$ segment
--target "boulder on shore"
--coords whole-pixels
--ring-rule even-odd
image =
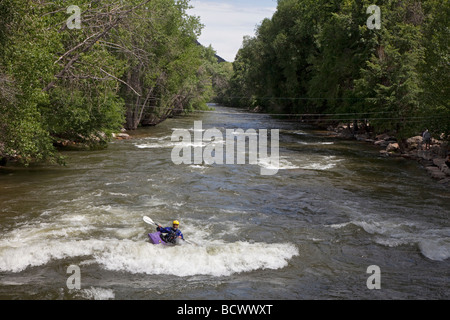
[[[390,143],[388,141],[384,140],[378,140],[374,142],[375,145],[380,147],[382,148],[386,148],[388,147]]]
[[[403,145],[403,150],[398,142],[393,142],[393,138],[386,134],[377,135],[374,145],[381,147],[380,154],[381,157],[400,156],[409,159],[413,159],[419,162],[433,179],[438,180],[438,183],[445,185],[450,185],[450,169],[446,163],[445,155],[448,154],[448,142],[438,141],[433,139],[431,147],[429,150],[423,150],[423,139],[421,136],[417,136],[407,139]]]
[[[396,138],[393,137],[387,134],[380,134],[375,137],[374,145],[375,143],[375,145],[384,149],[388,148],[392,143],[391,149],[394,148],[394,144],[396,144],[398,146]],[[387,150],[389,152],[393,152],[388,150]]]
[[[115,133],[117,134],[113,134],[113,138],[114,138],[118,140],[126,140],[131,139],[131,136],[125,133]]]
[[[398,143],[391,143],[387,146],[386,151],[389,152],[398,152],[400,149],[400,147]]]
[[[347,139],[355,139],[359,141],[365,141],[381,148],[379,153],[381,157],[401,157],[406,159],[410,159],[418,161],[434,179],[439,180],[439,184],[450,185],[450,169],[448,163],[450,164],[450,149],[448,141],[432,139],[430,149],[424,151],[423,137],[419,135],[408,138],[401,143],[393,136],[387,133],[376,135],[374,139],[370,133],[353,132],[351,128],[346,125],[340,124],[337,126],[329,126],[327,130],[336,132],[336,137]]]
[[[422,146],[423,140],[424,139],[420,136],[416,136],[414,137],[408,138],[406,141],[406,150],[409,151],[416,149],[418,149]]]
[[[377,141],[383,141],[396,140],[387,134],[385,133],[383,134],[377,135],[376,138]]]

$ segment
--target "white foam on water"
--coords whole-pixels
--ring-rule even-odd
[[[119,239],[131,239],[138,238],[140,234],[140,231],[133,227],[129,227],[127,228],[115,228],[112,230],[112,234],[113,234]]]
[[[150,143],[140,144],[136,143],[134,144],[137,148],[142,149],[167,149],[177,147],[187,148],[196,147],[203,147],[207,146],[207,144],[203,142],[201,144],[196,142],[186,142],[184,141],[180,142],[174,141],[176,142],[168,141],[161,141],[163,142]],[[210,142],[213,144],[220,144],[217,142]]]
[[[128,197],[130,196],[130,194],[118,193],[113,192],[109,192],[109,194],[113,196]]]
[[[55,239],[65,237],[78,236],[82,236],[87,234],[95,229],[93,225],[86,224],[82,221],[79,221],[72,224],[63,225],[54,222],[38,223],[29,223],[11,231],[0,238],[0,252],[3,247],[7,248],[9,243],[13,245],[30,242],[31,243],[38,242],[44,239]]]
[[[239,242],[228,243],[222,240],[206,241],[208,229],[196,234],[197,230],[192,224],[184,223],[183,232],[190,235],[189,239],[200,246],[186,244],[174,247],[158,246],[150,244],[145,233],[153,230],[150,226],[143,224],[141,216],[134,216],[124,219],[123,210],[116,209],[123,214],[116,217],[109,212],[84,216],[78,213],[45,217],[47,222],[35,221],[20,225],[11,231],[0,236],[0,271],[21,272],[31,267],[43,266],[53,261],[71,258],[81,258],[80,266],[95,263],[107,270],[149,274],[165,274],[184,277],[196,275],[227,276],[232,274],[263,269],[279,269],[287,266],[290,259],[299,254],[297,247],[289,243],[278,244]],[[137,221],[128,225],[122,225],[125,220]],[[89,237],[93,233],[97,234],[96,238]],[[85,294],[96,294],[95,290]],[[104,223],[96,223],[104,219]],[[120,224],[119,228],[114,226]]]
[[[334,145],[334,142],[309,142],[301,141],[297,141],[298,144],[305,145]]]
[[[156,246],[144,241],[139,241],[112,239],[105,240],[93,240],[71,241],[46,240],[33,243],[25,242],[7,246],[3,243],[0,244],[0,271],[20,272],[30,267],[42,266],[53,260],[88,256],[107,270],[114,271],[123,271],[133,273],[158,274],[165,274],[179,276],[207,275],[216,276],[228,276],[235,273],[247,272],[260,269],[279,269],[287,266],[289,260],[298,254],[298,250],[294,244],[274,244],[241,242],[227,243],[219,241],[211,242],[204,246],[185,245],[173,247]],[[89,258],[89,263],[94,262]]]
[[[75,297],[77,298],[91,300],[110,300],[115,299],[115,294],[113,290],[109,289],[91,287],[89,288],[76,291]]]
[[[338,224],[334,224],[327,226],[334,229],[340,229],[345,227],[351,224],[349,223],[342,223]]]
[[[299,169],[300,167],[293,164],[289,161],[284,158],[280,157],[278,163],[274,162],[271,158],[259,158],[258,161],[258,165],[266,169],[273,170],[286,170]]]
[[[309,135],[308,133],[302,130],[297,130],[289,131],[290,130],[286,131],[293,134],[302,135]]]
[[[140,149],[153,149],[168,148],[172,148],[179,144],[179,142],[175,142],[171,141],[171,136],[165,136],[163,137],[150,137],[144,138],[139,142],[134,143],[135,146]]]
[[[187,203],[183,202],[175,202],[171,203],[171,205],[177,207],[181,207],[185,205]]]
[[[237,273],[254,271],[260,269],[279,269],[287,266],[289,259],[298,254],[298,249],[293,244],[268,244],[264,243],[252,244],[246,242],[226,243],[219,241],[211,242],[204,246],[187,245],[172,247],[156,246],[146,243],[140,243],[124,240],[117,244],[113,250],[104,250],[96,256],[96,260],[108,270],[115,271],[124,271],[132,273],[158,274],[167,274],[181,277],[198,275],[227,276]]]
[[[319,163],[314,163],[307,165],[299,167],[302,169],[309,170],[317,170],[321,171],[333,169],[335,166],[336,168],[336,164],[332,163],[327,164]]]
[[[423,239],[419,241],[419,248],[422,254],[426,257],[432,260],[437,261],[443,261],[450,258],[450,237],[445,239]]]
[[[167,135],[169,136],[157,137],[147,137],[141,139],[143,140],[154,140],[158,141],[171,140],[171,136]]]
[[[105,247],[105,242],[100,240],[68,241],[41,239],[42,240],[17,242],[15,243],[5,244],[4,241],[0,241],[0,271],[20,272],[30,267],[42,266],[48,263],[52,260],[57,260],[72,257],[78,257],[92,254],[92,252],[98,251]]]
[[[323,171],[332,169],[336,167],[338,163],[339,163],[344,160],[338,158],[337,160],[335,156],[323,156],[325,157],[320,157],[312,159],[305,159],[306,164],[303,164],[299,166],[301,169],[308,170],[312,170]]]
[[[197,171],[199,171],[203,173],[206,169],[210,168],[209,166],[201,165],[189,165],[189,167]]]
[[[201,129],[199,129],[197,128],[192,127],[187,129],[185,128],[171,128],[172,132],[179,131],[183,131],[183,132],[187,130],[187,131],[196,132],[204,132],[207,130],[203,128]]]
[[[165,142],[161,143],[157,142],[153,143],[137,144],[136,142],[135,146],[140,149],[157,149],[172,148],[176,146],[177,144],[177,143],[169,141],[170,142]]]
[[[428,229],[426,226],[418,225],[412,222],[400,222],[393,220],[374,221],[372,218],[368,220],[355,220],[345,223],[329,225],[329,227],[336,229],[341,229],[351,225],[361,228],[366,232],[375,236],[374,241],[381,245],[389,247],[396,247],[404,245],[413,245],[417,246],[422,254],[429,259],[436,261],[443,261],[450,258],[450,229]]]

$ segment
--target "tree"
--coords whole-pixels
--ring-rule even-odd
[[[34,18],[34,13],[28,10],[30,7],[35,10],[35,6],[27,1],[19,1],[9,0],[0,4],[0,24],[2,49],[0,56],[0,70],[2,81],[2,88],[0,96],[0,110],[2,116],[0,122],[0,156],[7,158],[16,157],[26,164],[34,160],[45,160],[54,158],[54,151],[51,138],[41,117],[38,104],[47,99],[46,95],[42,93],[42,84],[48,77],[48,71],[52,69],[51,57],[47,54],[43,40],[48,33],[37,34],[42,29],[42,21]]]
[[[91,147],[105,146],[112,133],[124,127],[135,129],[140,125],[153,125],[175,114],[198,108],[204,108],[212,93],[210,76],[201,70],[204,64],[203,49],[196,44],[202,26],[198,18],[187,15],[189,0],[107,0],[103,1],[81,0],[77,2],[81,24],[69,29],[71,11],[67,12],[67,2],[63,0],[48,2],[28,0],[5,0],[0,3],[0,64],[0,157],[17,159],[26,164],[36,161],[58,160],[55,145],[63,145],[67,140]]]
[[[255,37],[245,39],[233,65],[234,71],[230,81],[228,95],[232,97],[237,96],[239,100],[231,99],[230,104],[247,108],[259,105],[269,112],[327,114],[329,118],[347,122],[368,122],[376,132],[392,131],[400,139],[420,133],[428,126],[436,133],[449,133],[448,40],[449,1],[389,0],[370,1],[366,0],[280,0],[275,13],[271,19],[265,19],[259,26]],[[367,24],[369,16],[367,9],[374,4],[381,9],[381,28],[370,29]]]
[[[426,23],[423,28],[424,35],[423,40],[425,50],[423,59],[419,67],[420,76],[423,88],[420,99],[419,116],[423,117],[424,121],[420,123],[423,128],[429,127],[430,131],[438,134],[443,133],[447,138],[450,134],[450,107],[449,103],[450,99],[449,87],[450,81],[450,68],[449,64],[450,58],[449,44],[450,34],[450,30],[448,26],[448,22],[450,18],[450,4],[448,0],[440,1],[427,1],[423,3]]]

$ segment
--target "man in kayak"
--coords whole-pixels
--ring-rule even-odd
[[[170,227],[164,228],[160,225],[159,224],[156,231],[161,232],[161,237],[165,242],[170,243],[176,243],[177,239],[181,239],[184,240],[184,237],[182,233],[179,229],[179,221],[175,220],[174,222],[173,220],[173,227]]]

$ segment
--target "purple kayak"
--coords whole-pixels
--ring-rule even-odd
[[[170,246],[179,245],[183,242],[179,240],[181,239],[176,239],[176,242],[174,243],[168,243],[164,241],[161,237],[161,232],[155,232],[157,233],[152,233],[148,234],[151,243],[156,245],[160,245],[159,244]]]
[[[154,244],[158,244],[169,245],[164,241],[163,241],[161,237],[161,233],[159,232],[154,233],[148,234],[149,238],[150,238],[150,242]]]

